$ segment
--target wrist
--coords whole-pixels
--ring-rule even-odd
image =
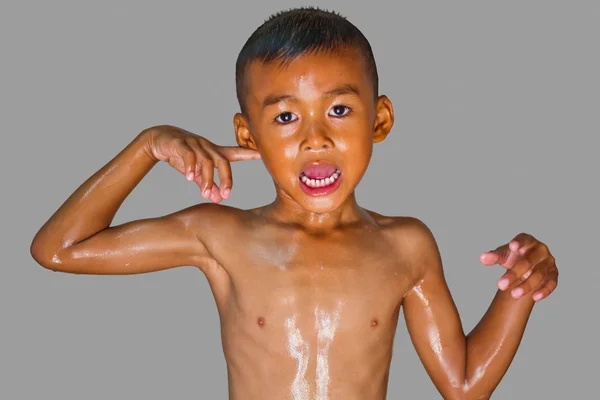
[[[135,140],[140,147],[141,151],[153,162],[156,163],[160,161],[154,154],[153,150],[157,132],[155,127],[145,129],[139,133]]]

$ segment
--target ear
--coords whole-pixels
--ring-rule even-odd
[[[234,129],[237,143],[240,147],[254,150],[258,150],[256,143],[251,133],[250,129],[250,125],[247,119],[244,115],[240,113],[236,113],[233,119]]]
[[[374,125],[373,138],[374,143],[380,142],[384,140],[390,132],[394,123],[394,113],[393,106],[391,102],[387,96],[383,95],[378,98],[376,106],[376,113]]]

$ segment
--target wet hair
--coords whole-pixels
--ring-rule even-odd
[[[356,49],[364,59],[367,70],[371,77],[375,96],[378,92],[378,74],[371,46],[361,31],[344,17],[334,11],[328,11],[314,7],[302,7],[279,12],[270,16],[262,25],[257,28],[244,45],[238,56],[236,63],[236,89],[238,102],[242,113],[246,114],[245,99],[247,94],[246,89],[246,74],[248,65],[252,62],[257,60],[266,64],[276,62],[283,66],[303,55],[310,53],[333,52],[344,49]]]

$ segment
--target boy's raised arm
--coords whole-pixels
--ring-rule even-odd
[[[203,258],[208,256],[196,226],[200,206],[192,207],[166,216],[135,221],[110,228],[113,218],[125,199],[157,162],[165,161],[185,175],[191,181],[195,181],[213,202],[217,202],[228,196],[232,181],[229,161],[258,158],[257,154],[250,150],[217,146],[203,138],[178,128],[169,126],[160,126],[143,131],[121,152],[80,186],[65,202],[37,233],[31,245],[31,254],[40,265],[56,271],[85,274],[128,274],[149,272],[184,265],[197,265]],[[221,186],[217,187],[213,180],[215,166],[218,170]]]
[[[457,310],[445,280],[438,248],[430,231],[420,222],[411,228],[411,259],[418,263],[422,279],[404,298],[403,305],[408,331],[418,354],[439,392],[447,399],[488,399],[504,376],[515,355],[521,341],[534,301],[532,297],[541,292],[547,296],[554,288],[557,275],[554,260],[545,246],[531,237],[523,241],[529,251],[515,257],[507,245],[500,247],[496,254],[487,255],[510,270],[505,277],[510,280],[509,288],[514,283],[528,290],[517,299],[513,298],[509,289],[499,290],[488,310],[477,326],[465,336]]]

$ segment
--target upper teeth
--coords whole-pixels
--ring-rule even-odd
[[[312,187],[320,187],[327,186],[331,184],[337,180],[341,174],[341,171],[338,169],[329,177],[321,179],[311,179],[302,174],[300,178],[302,182],[304,182],[307,186]]]

